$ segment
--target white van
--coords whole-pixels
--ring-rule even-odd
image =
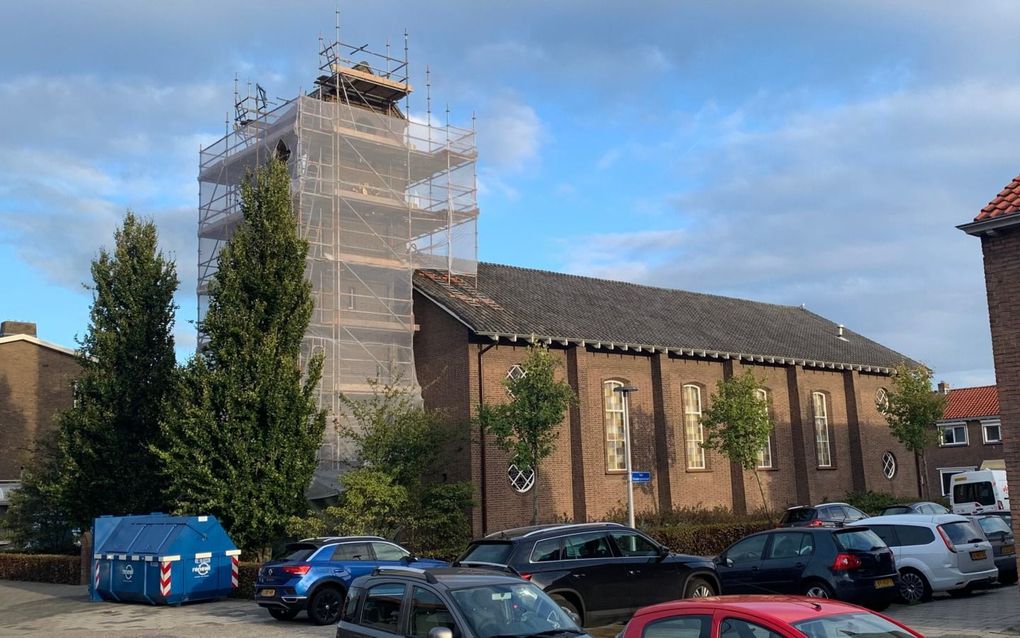
[[[957,474],[951,477],[950,503],[953,513],[966,516],[989,512],[1009,511],[1010,507],[1006,472],[1002,470],[976,470]]]

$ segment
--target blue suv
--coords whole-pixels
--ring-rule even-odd
[[[371,574],[377,567],[412,566],[423,569],[448,566],[446,562],[429,559],[419,559],[402,547],[377,536],[351,536],[311,538],[287,545],[283,557],[266,562],[259,570],[255,586],[255,601],[278,620],[291,620],[302,610],[307,610],[309,618],[317,625],[333,624],[338,621],[344,600],[352,581],[360,576]]]

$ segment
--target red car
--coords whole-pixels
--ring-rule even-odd
[[[677,601],[646,607],[637,611],[618,638],[843,638],[847,636],[866,636],[870,638],[924,638],[921,634],[885,616],[854,605],[829,599],[783,596],[721,596]]]

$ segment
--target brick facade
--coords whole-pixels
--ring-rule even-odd
[[[888,376],[848,370],[819,370],[790,365],[713,360],[662,353],[634,352],[612,353],[574,345],[551,344],[551,350],[562,362],[560,373],[574,389],[579,401],[563,421],[555,453],[540,468],[537,481],[542,519],[597,519],[626,504],[626,473],[607,469],[603,382],[614,379],[639,388],[630,398],[630,413],[634,469],[652,471],[652,482],[635,488],[635,507],[638,512],[667,508],[721,506],[741,511],[761,509],[761,497],[753,473],[734,468],[724,456],[708,451],[706,469],[688,469],[684,428],[683,385],[700,387],[703,407],[707,408],[718,381],[749,368],[764,381],[776,427],[772,447],[773,469],[759,471],[770,508],[840,499],[852,488],[890,491],[905,498],[917,498],[918,482],[914,457],[893,440],[874,403],[877,391],[888,384]],[[425,403],[463,420],[475,416],[479,402],[496,403],[509,400],[502,383],[511,367],[525,359],[526,340],[515,343],[476,338],[462,322],[416,292],[414,311],[420,328],[415,341],[415,361]],[[483,533],[530,522],[532,493],[518,494],[507,479],[507,455],[477,433],[450,469],[450,477],[469,477],[476,484],[475,533]],[[817,467],[812,394],[822,392],[827,402],[832,461],[830,469]],[[899,463],[892,481],[882,474],[882,454],[891,450]]]
[[[967,431],[967,441],[965,445],[936,446],[926,451],[926,456],[930,483],[933,497],[942,495],[941,484],[942,479],[940,470],[959,469],[979,469],[985,461],[998,461],[1004,458],[1003,442],[985,443],[982,430],[982,424],[993,419],[966,419],[952,423],[962,423]]]
[[[72,355],[32,338],[10,339],[15,331],[24,332],[31,326],[31,337],[35,334],[33,325],[4,322],[4,333],[0,335],[0,422],[0,480],[18,480],[26,458],[39,438],[54,426],[54,418],[59,411],[69,408],[73,401],[72,384],[80,369]]]

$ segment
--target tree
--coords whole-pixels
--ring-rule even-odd
[[[703,447],[716,450],[743,469],[753,471],[767,516],[772,519],[758,470],[759,456],[767,444],[774,425],[769,416],[767,399],[760,395],[761,382],[747,369],[743,374],[719,381],[715,392],[710,399],[710,406],[703,411],[702,424],[707,431]]]
[[[945,396],[932,390],[932,371],[924,366],[912,366],[902,363],[896,367],[892,382],[892,389],[886,391],[885,400],[878,403],[877,408],[885,416],[892,434],[906,449],[914,453],[920,466],[921,498],[929,498],[925,450],[939,442],[939,434],[936,423],[943,418],[947,400]]]
[[[167,495],[176,511],[217,514],[240,547],[260,553],[273,539],[283,534],[289,518],[308,511],[304,493],[311,480],[325,427],[325,412],[317,407],[315,393],[322,371],[322,355],[311,357],[303,374],[300,360],[301,344],[313,310],[311,286],[304,276],[307,242],[299,238],[289,190],[290,179],[286,166],[274,158],[241,186],[242,222],[218,255],[218,270],[210,287],[210,305],[201,326],[207,341],[184,370],[177,388],[178,406],[162,424],[167,446],[157,451],[162,463]]]
[[[159,463],[151,449],[161,447],[160,423],[168,406],[165,398],[175,382],[176,366],[173,333],[175,307],[173,297],[178,285],[175,265],[160,253],[155,225],[128,212],[116,231],[113,253],[103,249],[91,265],[93,300],[88,328],[76,356],[82,372],[74,388],[74,406],[58,416],[61,496],[73,522],[81,529],[88,528],[96,515],[146,513],[160,509],[164,502],[156,476]]]
[[[539,464],[554,452],[560,426],[569,407],[575,400],[574,392],[566,382],[554,378],[559,362],[544,346],[531,346],[522,367],[525,374],[505,380],[504,384],[511,396],[509,403],[480,406],[478,418],[484,430],[495,437],[498,445],[510,455],[509,462],[526,471],[534,471],[536,479],[532,492],[532,525],[538,522],[538,497],[537,480]]]
[[[51,434],[40,441],[29,459],[21,478],[21,487],[10,495],[10,506],[3,523],[9,532],[9,539],[15,547],[37,553],[58,554],[76,554],[73,528],[63,495],[60,477],[64,461],[55,435]]]

